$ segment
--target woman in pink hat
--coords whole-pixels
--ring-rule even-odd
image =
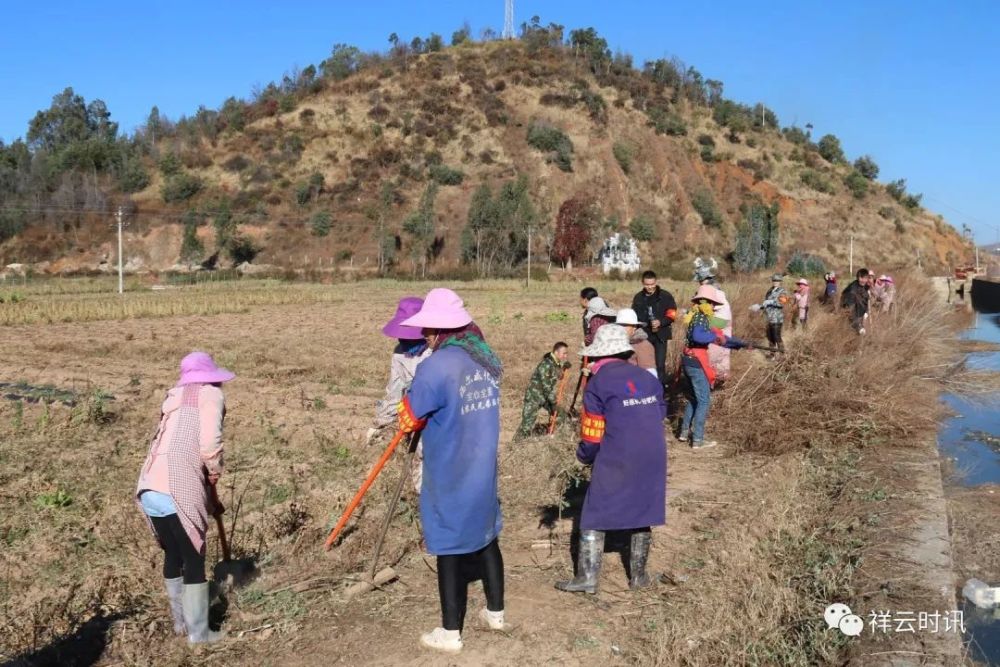
[[[217,366],[209,354],[193,351],[181,360],[179,382],[168,393],[161,407],[159,426],[142,468],[136,491],[136,499],[164,553],[163,575],[169,600],[175,634],[187,635],[191,643],[215,642],[222,636],[208,628],[209,595],[205,574],[205,540],[209,516],[211,512],[209,484],[216,484],[223,471],[222,428],[226,409],[221,385],[235,377],[233,373]]]
[[[398,405],[413,379],[417,367],[431,352],[419,328],[403,325],[402,322],[418,312],[423,304],[423,299],[416,297],[405,297],[399,301],[395,314],[381,330],[386,337],[397,339],[397,343],[392,355],[389,378],[386,388],[384,398],[377,403],[374,423],[367,433],[366,441],[370,441],[379,430],[396,422]]]
[[[809,305],[809,294],[810,288],[808,282],[805,278],[799,278],[796,283],[796,288],[793,297],[796,306],[798,310],[797,326],[804,328],[807,324]]]
[[[482,579],[487,604],[478,616],[489,629],[505,630],[503,561],[498,542],[502,521],[497,492],[497,452],[500,428],[499,412],[502,365],[454,291],[438,287],[428,293],[420,311],[402,324],[422,329],[432,354],[418,366],[410,390],[399,405],[400,428],[407,432],[421,431],[424,460],[420,503],[421,519],[428,552],[437,556],[437,572],[443,624],[420,637],[423,646],[447,652],[459,652],[462,647],[461,634],[466,614],[470,573]]]

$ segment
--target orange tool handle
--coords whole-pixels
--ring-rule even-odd
[[[554,410],[550,420],[547,433],[550,435],[554,433],[556,425],[559,407],[568,377],[568,370],[564,368],[558,386]]]
[[[405,434],[404,430],[398,430],[382,455],[349,504],[326,540],[324,546],[325,550],[329,550],[370,487],[386,464]]]

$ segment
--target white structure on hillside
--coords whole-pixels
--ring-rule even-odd
[[[602,269],[605,274],[617,269],[624,273],[631,273],[638,272],[641,267],[641,262],[636,241],[629,236],[616,233],[606,240],[598,255]]]

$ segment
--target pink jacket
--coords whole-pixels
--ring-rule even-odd
[[[170,494],[167,454],[178,425],[177,412],[182,402],[183,387],[176,387],[169,390],[161,408],[161,417],[159,427],[148,456],[142,470],[137,489],[142,490],[152,490]],[[223,393],[221,389],[212,385],[203,385],[199,394],[198,407],[200,424],[199,435],[199,446],[203,463],[209,472],[222,474],[223,468],[222,426],[225,409]]]

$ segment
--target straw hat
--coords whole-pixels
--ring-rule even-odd
[[[598,296],[589,300],[587,308],[588,315],[598,315],[606,317],[613,317],[616,315],[617,311],[609,307],[603,298]]]
[[[228,370],[218,367],[210,355],[204,352],[195,351],[185,356],[180,363],[180,378],[176,386],[184,386],[192,384],[211,384],[227,382],[235,378],[235,374]]]
[[[421,328],[404,325],[401,323],[419,312],[425,300],[418,297],[405,297],[399,301],[395,314],[382,329],[382,333],[388,337],[403,340],[417,340],[423,338]]]
[[[425,328],[438,329],[456,329],[467,325],[472,322],[472,318],[465,308],[462,299],[452,290],[445,288],[435,288],[428,292],[420,309],[416,314],[402,321],[402,325],[421,329]]]
[[[619,325],[627,325],[640,327],[645,325],[638,320],[636,312],[630,308],[618,310],[615,317],[615,323]]]
[[[602,326],[596,333],[592,344],[581,349],[579,355],[591,358],[605,357],[622,353],[633,351],[627,334],[621,326]]]
[[[807,286],[809,285],[808,280],[804,278],[801,278],[797,280],[796,285],[803,285]]]
[[[692,299],[692,303],[702,299],[707,300],[717,305],[721,305],[723,302],[718,290],[714,287],[710,285],[701,285]]]

